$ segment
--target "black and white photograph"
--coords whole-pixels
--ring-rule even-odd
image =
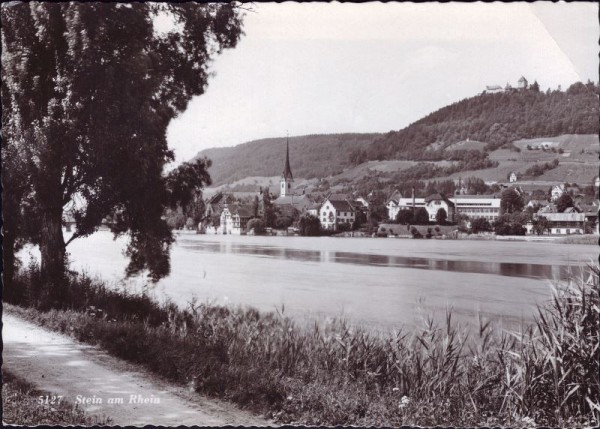
[[[2,359],[2,424],[8,426],[54,426],[423,427],[597,427],[600,423],[600,295],[599,232],[600,146],[599,5],[595,2],[244,2],[10,1],[1,3]]]

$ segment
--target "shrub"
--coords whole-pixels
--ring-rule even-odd
[[[247,226],[248,231],[253,230],[255,234],[261,234],[265,232],[265,226],[264,222],[260,219],[255,218],[248,221]]]
[[[320,233],[320,222],[318,218],[312,215],[308,214],[304,214],[299,220],[298,224],[300,235],[305,236],[318,236]]]
[[[416,227],[412,226],[410,231],[412,235],[413,238],[423,238],[423,236]]]

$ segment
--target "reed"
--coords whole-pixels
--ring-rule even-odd
[[[298,325],[286,315],[284,307],[273,313],[263,313],[251,308],[232,308],[192,302],[184,310],[172,304],[159,305],[144,297],[123,295],[109,290],[99,282],[77,275],[72,276],[73,300],[66,308],[41,311],[33,307],[7,306],[8,310],[53,329],[71,334],[80,340],[100,345],[113,355],[140,364],[162,376],[203,393],[227,399],[274,418],[276,422],[311,425],[396,425],[511,426],[597,426],[600,415],[599,361],[600,303],[597,267],[591,267],[578,277],[553,286],[551,303],[539,307],[533,323],[514,331],[502,330],[480,317],[477,329],[469,329],[454,323],[450,309],[441,323],[427,317],[417,329],[378,335],[339,319],[307,327]]]

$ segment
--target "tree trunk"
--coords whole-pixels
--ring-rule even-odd
[[[47,292],[53,304],[57,304],[60,306],[65,303],[66,293],[66,284],[65,271],[66,267],[65,250],[65,244],[62,229],[62,207],[58,206],[46,211],[43,216],[40,240],[41,264],[41,279],[47,289]]]

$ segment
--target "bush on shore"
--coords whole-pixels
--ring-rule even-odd
[[[175,382],[192,385],[197,391],[233,401],[274,418],[277,422],[311,425],[383,425],[528,426],[595,426],[599,420],[599,352],[600,308],[598,268],[591,268],[588,276],[555,287],[551,304],[540,308],[533,324],[516,332],[501,332],[482,319],[474,334],[454,323],[450,311],[441,325],[430,319],[414,331],[377,335],[338,320],[308,328],[298,326],[282,312],[264,314],[250,308],[229,308],[192,303],[184,310],[172,304],[159,305],[144,297],[121,295],[84,276],[70,274],[69,301],[65,308],[46,311],[8,306],[8,310],[55,330],[68,333],[85,342],[98,344],[112,354],[145,367]],[[26,290],[36,278],[31,270],[17,276]],[[29,294],[18,305],[44,307]]]

